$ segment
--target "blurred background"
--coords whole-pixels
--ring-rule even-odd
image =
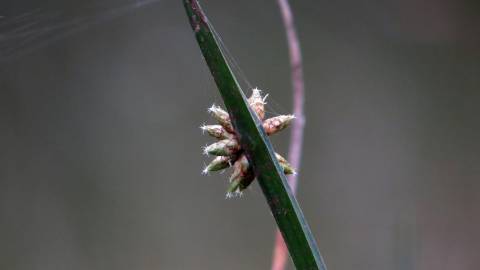
[[[213,103],[222,103],[191,31],[181,1],[45,1],[23,0],[0,2],[0,269],[270,269],[275,224],[257,183],[240,199],[225,200],[228,173],[203,176],[200,172],[210,159],[202,155],[201,147],[213,140],[201,134],[199,125],[213,122],[205,110]],[[471,270],[480,268],[480,210],[480,122],[480,4],[476,1],[435,0],[371,1],[291,1],[303,50],[306,87],[306,134],[298,197],[329,269],[442,269]],[[203,7],[250,82],[269,93],[268,108],[271,116],[291,112],[291,89],[287,45],[276,1],[246,1],[204,0]],[[277,151],[286,155],[289,135],[285,133],[271,138]]]

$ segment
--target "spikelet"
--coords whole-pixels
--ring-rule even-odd
[[[273,117],[268,119],[263,122],[263,127],[268,136],[276,133],[286,128],[292,121],[295,117],[292,115],[281,115],[279,116]]]
[[[209,172],[217,171],[230,167],[232,164],[232,157],[226,156],[218,156],[208,165],[205,168],[203,172],[205,174],[207,174]]]
[[[241,192],[253,181],[254,177],[253,171],[245,155],[243,153],[235,163],[233,167],[234,170],[230,178],[230,185],[227,191],[227,197],[231,197],[232,194]]]
[[[212,105],[208,110],[221,126],[231,133],[234,133],[234,130],[230,120],[229,114],[224,110],[218,106],[214,105]]]
[[[233,135],[220,125],[204,125],[200,128],[204,131],[205,131],[211,136],[221,140],[224,139],[228,139],[233,138]]]
[[[290,165],[286,159],[279,154],[277,153],[275,153],[277,159],[283,170],[286,175],[292,174],[296,174],[296,172],[294,168]]]
[[[231,156],[238,152],[240,150],[240,146],[238,142],[235,138],[231,138],[233,139],[225,139],[212,144],[204,148],[204,153],[207,154],[218,156]]]
[[[264,100],[265,98],[261,96],[261,92],[262,91],[257,88],[252,89],[252,94],[248,100],[250,106],[255,112],[260,120],[263,120],[265,116],[265,110],[264,108],[265,102]]]

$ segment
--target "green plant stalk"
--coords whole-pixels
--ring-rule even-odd
[[[320,254],[314,238],[299,206],[287,183],[286,178],[276,158],[271,144],[259,120],[247,104],[246,99],[221,50],[206,17],[197,0],[183,0],[186,11],[200,48],[219,90],[225,105],[228,111],[237,135],[250,163],[253,167],[259,183],[280,231],[286,243],[291,257],[297,269],[327,269]]]

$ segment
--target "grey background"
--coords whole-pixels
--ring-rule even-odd
[[[199,125],[211,122],[205,108],[221,102],[195,41],[180,1],[161,1],[110,21],[100,23],[31,51],[21,53],[0,63],[0,269],[269,269],[275,225],[257,183],[240,199],[224,200],[228,173],[202,176],[200,172],[209,159],[201,155],[201,147],[212,140],[200,134]],[[306,134],[298,197],[329,269],[476,269],[480,268],[479,167],[480,153],[479,100],[480,71],[479,6],[473,1],[291,1],[304,53],[306,88]],[[272,115],[291,112],[291,95],[287,49],[281,21],[275,1],[216,1],[202,2],[216,28],[252,83],[269,93],[268,108]],[[77,13],[94,2],[47,1],[2,1],[0,6],[7,18],[33,9]],[[286,153],[289,137],[286,133],[272,138],[277,151]],[[21,45],[9,42],[8,49]],[[105,5],[117,6],[113,0]]]

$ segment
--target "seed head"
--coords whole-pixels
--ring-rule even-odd
[[[208,110],[220,125],[204,125],[200,128],[219,141],[203,148],[204,154],[217,156],[203,171],[204,175],[209,172],[222,170],[233,166],[233,172],[230,178],[230,184],[227,190],[226,198],[230,198],[236,196],[241,196],[243,191],[254,181],[255,177],[254,171],[238,141],[229,115],[225,110],[213,104]],[[281,115],[265,120],[265,100],[268,95],[262,96],[261,91],[256,88],[252,90],[252,94],[248,99],[249,105],[263,123],[263,127],[267,135],[276,133],[286,128],[295,117],[292,115]],[[285,158],[276,153],[275,155],[285,174],[294,174],[295,171]]]

